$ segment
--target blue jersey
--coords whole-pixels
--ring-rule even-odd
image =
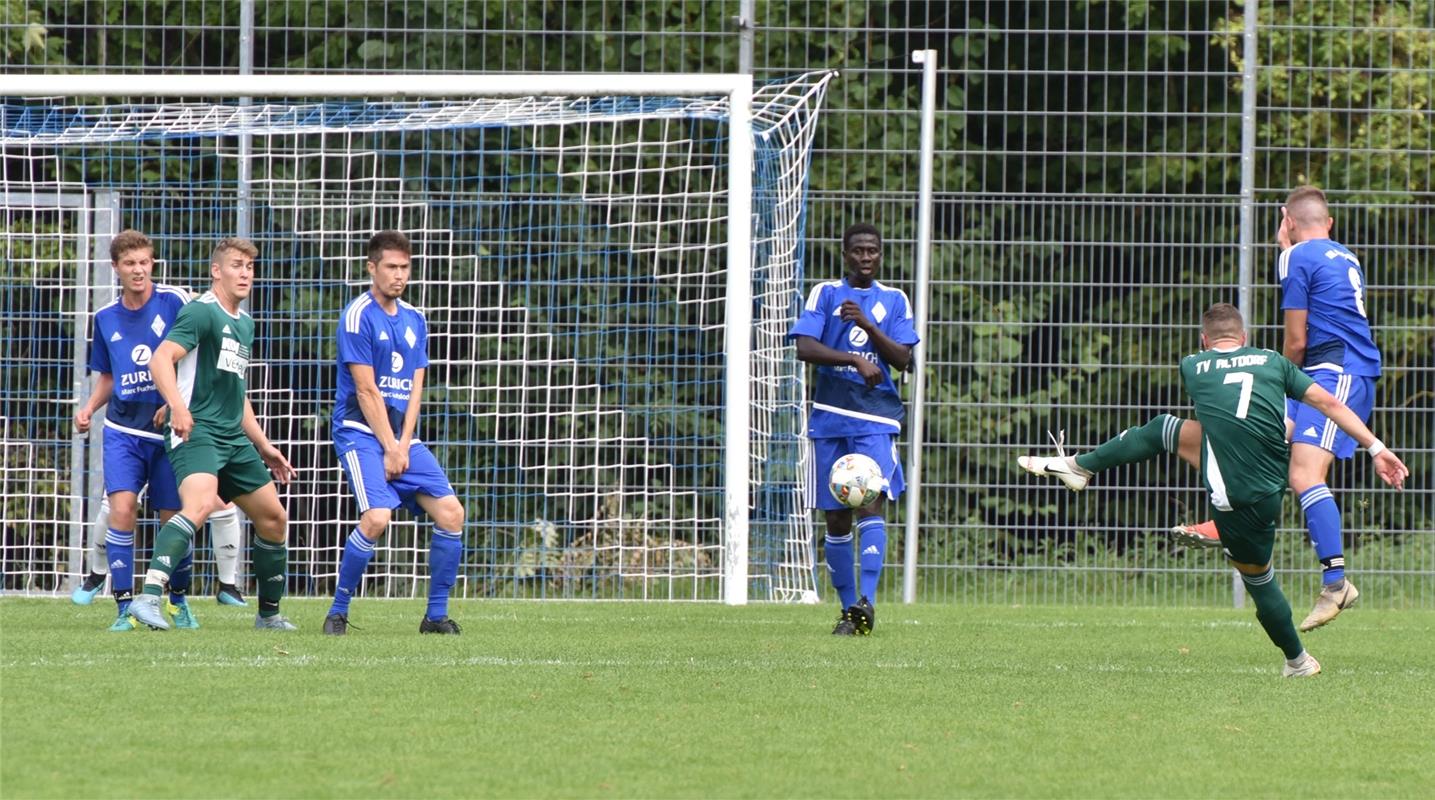
[[[1328,370],[1368,377],[1380,376],[1381,355],[1372,338],[1364,301],[1365,279],[1359,260],[1347,248],[1329,239],[1315,239],[1301,242],[1283,252],[1278,261],[1282,310],[1307,310],[1307,342],[1303,368],[1308,371]]]
[[[900,345],[915,345],[919,341],[914,328],[911,306],[903,292],[874,281],[871,288],[856,289],[844,279],[818,284],[810,293],[802,313],[789,334],[790,338],[809,336],[834,349],[859,355],[878,365],[882,371],[882,382],[869,389],[854,367],[819,365],[808,430],[810,437],[827,438],[882,433],[899,433],[906,409],[890,376],[890,368],[871,344],[869,335],[853,323],[843,321],[840,316],[840,305],[849,300],[858,304],[868,318],[887,336]]]
[[[164,402],[155,386],[148,366],[155,350],[163,340],[189,298],[183,289],[155,283],[152,296],[140,309],[127,309],[119,298],[96,311],[89,367],[91,371],[112,375],[114,384],[113,393],[106,412],[105,425],[141,437],[159,440],[163,437],[153,423],[154,414]]]
[[[349,365],[359,364],[372,367],[375,381],[386,406],[390,426],[396,438],[402,434],[404,416],[410,401],[415,371],[428,367],[426,321],[421,311],[401,300],[397,301],[397,313],[388,315],[370,293],[366,293],[350,303],[343,312],[338,330],[338,366],[337,399],[332,421],[336,440],[342,427],[373,434],[358,404],[356,389]]]

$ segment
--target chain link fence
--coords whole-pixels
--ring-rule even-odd
[[[1403,495],[1381,487],[1362,455],[1336,466],[1329,480],[1341,507],[1351,571],[1371,605],[1435,607],[1435,191],[1435,2],[1346,0],[1305,4],[1186,2],[990,3],[963,0],[795,3],[760,0],[754,4],[753,67],[759,80],[822,68],[839,69],[814,150],[806,267],[809,282],[839,275],[839,232],[855,220],[873,221],[888,235],[885,279],[912,291],[920,67],[909,62],[912,49],[935,48],[939,59],[934,257],[925,356],[928,379],[918,598],[938,602],[1230,603],[1231,575],[1212,555],[1175,549],[1163,531],[1207,515],[1196,475],[1173,457],[1104,474],[1080,496],[1030,478],[1014,467],[1017,454],[1046,451],[1047,431],[1063,431],[1078,451],[1161,412],[1190,413],[1175,367],[1198,346],[1198,313],[1213,301],[1243,301],[1257,346],[1280,347],[1280,317],[1273,237],[1282,199],[1296,184],[1321,184],[1331,196],[1336,237],[1363,258],[1371,319],[1386,360],[1371,426],[1413,469]],[[254,72],[533,71],[736,71],[739,65],[742,2],[509,3],[502,0],[254,3]],[[236,0],[59,2],[0,0],[0,52],[13,69],[116,72],[236,72],[250,38],[241,26],[246,4]],[[1317,590],[1319,572],[1293,501],[1281,522],[1275,562],[1292,597]],[[1253,211],[1249,285],[1241,292],[1243,197]],[[1245,9],[1257,8],[1255,66],[1245,61]],[[1243,88],[1254,75],[1254,104],[1243,107]],[[901,586],[895,566],[883,592]]]

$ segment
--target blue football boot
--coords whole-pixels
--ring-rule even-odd
[[[221,583],[216,594],[216,599],[219,604],[231,606],[248,606],[247,602],[240,590],[235,584],[225,584]]]
[[[182,601],[178,603],[171,602],[166,603],[166,610],[172,618],[174,628],[179,629],[199,629],[200,625],[190,608],[189,603]]]
[[[77,605],[90,605],[104,587],[106,576],[91,572],[84,579],[81,584],[74,589],[71,596],[72,602]]]

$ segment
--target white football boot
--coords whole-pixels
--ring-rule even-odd
[[[1079,492],[1084,489],[1093,473],[1076,465],[1074,459],[1065,455],[1064,448],[1064,429],[1057,436],[1053,436],[1048,432],[1057,452],[1056,457],[1019,456],[1017,460],[1020,467],[1034,475],[1054,477],[1060,480],[1072,491]]]
[[[1310,677],[1321,673],[1321,666],[1318,661],[1307,652],[1303,651],[1296,659],[1287,661],[1282,670],[1282,677]]]
[[[1321,592],[1313,609],[1297,628],[1301,632],[1308,632],[1329,623],[1342,611],[1354,605],[1359,597],[1359,592],[1347,576],[1338,588],[1324,587]]]

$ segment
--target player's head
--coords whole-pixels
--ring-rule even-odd
[[[1218,342],[1234,342],[1244,345],[1246,341],[1243,319],[1239,310],[1231,303],[1215,303],[1204,312],[1202,320],[1202,347],[1210,348]]]
[[[213,251],[211,259],[211,272],[217,288],[221,289],[228,297],[238,300],[247,298],[252,288],[254,275],[254,266],[258,253],[257,247],[247,239],[236,237],[229,237],[218,242]]]
[[[154,263],[152,241],[144,233],[131,229],[126,229],[118,234],[111,240],[110,249],[111,261],[124,291],[143,295],[149,290]]]
[[[1314,186],[1304,186],[1297,189],[1290,194],[1283,209],[1284,215],[1282,223],[1286,228],[1292,243],[1313,239],[1328,238],[1333,223],[1325,195],[1322,190]]]
[[[848,273],[849,283],[860,288],[869,286],[876,279],[882,256],[882,242],[880,233],[874,225],[867,223],[858,223],[847,228],[842,237],[843,257]]]
[[[370,238],[368,245],[367,268],[373,279],[373,290],[380,295],[392,300],[401,297],[410,277],[411,255],[411,245],[407,236],[400,232],[392,230],[382,230]]]

